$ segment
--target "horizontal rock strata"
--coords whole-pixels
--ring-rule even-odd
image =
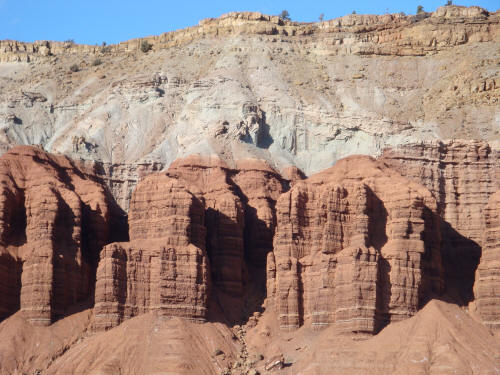
[[[92,297],[94,272],[99,250],[109,240],[110,200],[105,188],[95,177],[80,169],[66,157],[50,155],[35,147],[19,146],[0,157],[0,286],[2,293],[0,300],[0,317],[6,317],[21,308],[29,322],[38,325],[46,325],[63,316],[74,304],[83,302]]]
[[[429,142],[405,145],[385,152],[381,159],[404,176],[427,187],[437,201],[439,214],[443,221],[441,228],[443,265],[445,269],[448,288],[448,292],[467,302],[472,299],[472,288],[476,268],[479,262],[484,231],[483,210],[492,194],[498,190],[500,173],[500,152],[496,149],[492,149],[488,143],[480,141],[471,141],[453,140],[440,142]]]
[[[481,259],[476,272],[474,285],[475,305],[484,324],[496,331],[500,331],[500,228],[500,191],[492,195],[487,206],[484,209],[484,226],[485,226]]]
[[[410,182],[383,164],[367,157],[353,157],[344,159],[331,168],[294,185],[291,190],[280,197],[277,203],[277,225],[273,252],[268,255],[268,294],[278,314],[281,328],[293,330],[309,320],[315,327],[337,323],[344,331],[376,332],[390,321],[397,321],[413,315],[419,308],[426,293],[433,291],[440,293],[443,287],[439,245],[439,222],[436,218],[436,202],[429,192],[421,186]]]
[[[199,25],[182,30],[162,34],[158,36],[131,40],[117,44],[102,47],[76,44],[72,42],[56,42],[40,41],[32,43],[26,43],[8,40],[0,41],[0,62],[13,61],[34,61],[54,55],[69,54],[90,54],[116,52],[139,52],[142,41],[146,41],[156,50],[176,46],[183,46],[197,38],[214,36],[249,35],[292,37],[305,37],[316,36],[334,39],[333,47],[340,53],[366,55],[370,54],[385,55],[424,55],[430,52],[472,41],[488,41],[499,37],[490,31],[490,25],[499,25],[498,15],[477,7],[446,6],[438,8],[435,12],[415,15],[392,14],[380,15],[350,15],[318,23],[300,23],[282,19],[277,16],[270,16],[255,12],[232,12],[217,18],[211,18],[200,21]],[[442,30],[435,30],[438,24]]]
[[[186,189],[179,181],[161,174],[153,174],[142,180],[133,194],[129,216],[130,242],[111,243],[103,248],[97,274],[95,305],[95,329],[106,329],[117,325],[128,318],[152,311],[161,315],[182,317],[194,320],[205,320],[209,288],[209,267],[205,247],[204,204]]]

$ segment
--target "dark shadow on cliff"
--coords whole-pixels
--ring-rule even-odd
[[[465,306],[474,299],[473,288],[475,280],[475,274],[481,257],[482,251],[481,247],[474,241],[465,237],[458,232],[447,222],[443,220],[441,223],[441,231],[442,241],[441,245],[442,263],[444,271],[445,287],[445,293],[457,303],[461,306]]]
[[[256,147],[267,149],[275,142],[270,134],[270,126],[267,122],[266,118],[266,114],[262,109],[261,111],[262,115],[260,123],[258,137]]]
[[[369,238],[365,239],[367,246],[371,246],[375,248],[379,255],[377,274],[376,299],[375,334],[379,332],[389,323],[390,319],[389,313],[391,296],[391,288],[390,275],[391,267],[388,261],[382,256],[381,251],[384,245],[387,243],[388,239],[386,231],[387,227],[388,212],[383,202],[370,188],[366,187],[367,191],[367,204],[368,226],[368,232]]]
[[[100,184],[104,187],[109,214],[107,221],[99,207],[93,208],[82,202],[81,233],[81,249],[82,259],[81,264],[76,264],[76,253],[78,249],[78,244],[72,236],[72,232],[67,228],[75,228],[76,224],[74,216],[69,207],[62,197],[58,197],[61,203],[56,219],[56,238],[55,243],[60,244],[55,251],[53,264],[54,268],[53,287],[53,292],[51,304],[53,307],[52,322],[68,316],[94,307],[95,297],[96,274],[102,248],[109,243],[129,240],[128,227],[128,218],[126,212],[119,207],[104,181],[96,177],[88,177],[82,173],[75,167],[78,175],[84,179],[89,179]],[[68,184],[69,176],[63,172],[62,177],[67,176],[64,181]]]
[[[270,227],[258,217],[256,208],[249,205],[249,200],[238,185],[229,177],[227,181],[233,191],[240,199],[244,207],[244,218],[242,266],[242,294],[238,296],[231,296],[221,291],[217,284],[217,276],[213,284],[209,308],[209,321],[220,321],[229,325],[244,324],[264,311],[263,304],[267,295],[266,284],[266,266],[267,256],[273,249],[273,241],[276,224],[275,202],[269,202],[273,213],[273,219]],[[207,252],[211,263],[213,256],[213,248],[211,244],[210,234],[207,234]],[[213,220],[214,214],[209,208],[205,220]],[[219,219],[226,221],[232,221],[218,211]],[[283,180],[283,187],[288,190]]]

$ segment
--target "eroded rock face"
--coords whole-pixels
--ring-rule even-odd
[[[496,331],[500,330],[500,236],[500,190],[492,195],[487,206],[484,209],[484,226],[485,226],[481,258],[477,270],[475,278],[474,291],[475,299],[474,303],[484,324]]]
[[[475,273],[481,254],[481,247],[489,245],[483,242],[484,232],[483,210],[492,194],[499,189],[498,183],[500,175],[500,152],[485,142],[479,141],[452,140],[443,142],[429,142],[402,146],[385,152],[381,159],[404,176],[425,186],[437,200],[439,214],[443,221],[441,228],[443,265],[445,270],[447,283],[447,292],[467,302],[473,300],[472,289]]]
[[[277,225],[273,252],[268,255],[268,294],[278,313],[281,329],[295,329],[309,320],[315,327],[335,323],[347,331],[376,332],[390,321],[397,321],[413,315],[422,303],[426,293],[433,291],[440,293],[443,287],[439,245],[439,221],[436,216],[436,201],[423,186],[410,182],[383,164],[367,157],[351,157],[338,162],[334,167],[295,184],[289,192],[282,194],[277,203]]]
[[[239,189],[245,202],[245,251],[246,259],[255,266],[265,268],[267,254],[271,251],[276,224],[276,202],[281,194],[285,191],[287,184],[283,177],[262,160],[251,159],[247,159],[237,162],[235,175],[232,179]]]
[[[205,202],[206,215],[205,222],[207,230],[207,249],[211,262],[211,268],[214,284],[226,293],[238,296],[242,294],[244,262],[244,221],[245,215],[244,204],[238,195],[236,187],[230,178],[231,170],[218,158],[202,158],[195,155],[188,158],[176,160],[168,169],[167,174],[172,177],[178,179],[184,183],[194,195]]]
[[[87,301],[93,292],[93,283],[99,250],[109,239],[110,200],[104,186],[93,176],[80,169],[67,157],[50,155],[35,147],[19,146],[6,153],[0,160],[0,262],[2,295],[0,299],[0,317],[4,318],[21,308],[30,323],[38,325],[47,325],[66,314],[68,308],[77,303]]]
[[[95,312],[95,329],[106,329],[120,324],[123,320],[148,312],[155,312],[161,315],[174,316],[195,320],[205,320],[209,288],[209,268],[205,245],[206,230],[204,224],[205,216],[204,203],[188,191],[180,181],[161,174],[153,174],[143,180],[133,194],[129,216],[130,242],[113,243],[103,248],[97,272]]]

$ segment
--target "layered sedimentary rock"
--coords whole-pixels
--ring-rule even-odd
[[[481,255],[481,246],[486,245],[483,241],[483,210],[489,198],[499,187],[498,183],[500,175],[500,152],[483,141],[451,140],[411,144],[388,150],[382,155],[382,160],[404,176],[427,187],[437,200],[439,216],[443,219],[442,232],[442,250],[443,264],[446,274],[448,291],[466,302],[472,300],[472,287],[474,280],[474,274]]]
[[[250,159],[237,161],[236,172],[232,179],[239,189],[245,204],[245,226],[244,230],[245,248],[246,259],[255,265],[265,269],[265,264],[267,255],[272,249],[273,240],[276,224],[276,211],[275,206],[279,196],[286,190],[286,180],[266,163],[262,160]]]
[[[47,325],[66,314],[67,309],[76,303],[88,300],[93,292],[93,283],[99,250],[108,241],[111,203],[104,186],[95,177],[80,169],[67,157],[50,155],[35,147],[19,146],[11,150],[0,159],[0,262],[1,278],[0,317],[6,317],[20,308],[31,323],[39,325]]]
[[[475,299],[474,303],[484,324],[496,331],[500,330],[500,228],[500,191],[498,191],[491,196],[488,204],[484,209],[484,232],[482,252],[479,264],[475,275],[474,292]]]
[[[309,320],[315,327],[335,323],[346,331],[376,332],[389,322],[403,319],[414,314],[430,291],[440,293],[443,287],[439,243],[439,221],[436,214],[436,202],[427,189],[406,179],[383,164],[368,157],[353,157],[344,159],[328,170],[296,183],[289,192],[282,194],[277,203],[277,225],[273,252],[268,255],[268,295],[278,314],[281,328],[293,330]]]
[[[160,315],[181,317],[193,320],[205,320],[209,288],[209,268],[205,245],[206,230],[204,224],[205,216],[204,203],[193,195],[177,180],[161,174],[153,174],[144,179],[133,193],[129,215],[129,226],[130,242],[111,243],[103,248],[97,274],[95,305],[95,329],[105,329],[118,325],[125,319],[148,312],[155,312]]]
[[[105,163],[87,159],[84,163],[85,167],[91,170],[105,182],[119,207],[125,212],[129,212],[129,207],[132,194],[139,180],[140,180],[149,174],[161,171],[165,167],[163,163],[155,162],[123,163]]]
[[[211,270],[214,284],[226,293],[238,296],[242,294],[244,263],[244,224],[245,215],[244,204],[238,195],[236,187],[230,178],[232,172],[223,161],[218,158],[205,158],[195,155],[188,158],[176,160],[169,168],[167,172],[168,176],[181,180],[194,195],[205,202],[205,222],[207,230],[207,252],[211,262]]]
[[[57,42],[39,41],[32,43],[26,43],[9,40],[0,41],[0,62],[15,61],[37,61],[52,55],[73,54],[95,54],[105,52],[127,52],[140,51],[140,43],[145,40],[156,50],[184,45],[199,37],[230,36],[235,34],[252,35],[308,36],[313,35],[333,35],[337,50],[344,53],[367,54],[421,55],[447,47],[474,41],[493,41],[498,36],[489,30],[488,26],[498,24],[498,16],[480,7],[447,6],[438,8],[434,13],[422,13],[416,16],[400,14],[370,15],[350,15],[318,23],[301,23],[283,19],[278,16],[265,15],[257,12],[233,12],[225,14],[218,18],[211,18],[200,21],[198,26],[156,36],[131,40],[114,45],[100,47],[87,45],[78,45],[72,42]],[[437,33],[434,25],[439,25],[445,29]],[[346,48],[344,44],[355,44],[354,48]],[[345,43],[346,38],[351,43]]]

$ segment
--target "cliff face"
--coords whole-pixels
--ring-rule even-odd
[[[318,23],[298,23],[256,13],[231,13],[216,19],[203,20],[198,26],[145,39],[154,46],[148,54],[139,51],[140,39],[104,47],[49,42],[25,43],[10,41],[0,43],[0,66],[0,151],[18,144],[40,144],[48,151],[66,153],[74,158],[101,161],[104,169],[114,169],[113,190],[132,184],[135,177],[134,164],[153,171],[160,165],[167,166],[176,159],[199,153],[205,156],[216,154],[233,170],[239,161],[248,158],[265,159],[269,165],[281,170],[293,164],[309,175],[327,168],[339,159],[354,154],[378,155],[383,148],[407,142],[449,138],[473,138],[488,141],[499,140],[497,110],[500,90],[499,15],[480,8],[448,6],[419,16],[387,15],[351,15]],[[74,63],[80,67],[78,73],[68,70]],[[127,197],[131,190],[125,187],[123,195]],[[93,65],[97,58],[102,64]]]
[[[473,299],[472,290],[475,272],[481,256],[481,247],[489,245],[484,240],[484,229],[483,211],[491,195],[497,191],[500,174],[499,164],[500,156],[498,149],[491,147],[487,142],[454,140],[456,141],[435,142],[403,146],[385,152],[382,160],[408,178],[425,186],[437,200],[439,216],[444,220],[441,228],[443,264],[446,272],[448,292],[456,295],[466,303]]]
[[[184,46],[196,39],[210,37],[226,37],[234,35],[253,35],[286,37],[291,36],[327,36],[331,38],[335,47],[334,51],[341,54],[376,55],[423,55],[472,41],[484,42],[498,39],[497,30],[490,27],[498,25],[499,17],[497,13],[491,13],[479,7],[446,6],[438,8],[435,12],[407,16],[403,14],[369,15],[350,15],[317,23],[301,23],[284,20],[277,16],[270,16],[255,12],[234,12],[225,14],[218,18],[211,18],[200,21],[198,26],[156,36],[137,39],[103,47],[80,45],[70,42],[53,42],[43,41],[28,43],[6,40],[0,42],[0,62],[17,61],[35,61],[51,56],[74,54],[95,54],[101,52],[139,52],[141,41],[148,41],[154,50]]]
[[[499,234],[500,222],[500,192],[496,192],[491,196],[487,205],[484,209],[484,224],[483,243],[481,259],[476,272],[474,288],[475,302],[475,306],[483,323],[496,332],[500,329],[500,294],[499,290],[500,276],[500,254],[498,251],[500,238]]]
[[[68,310],[77,303],[86,303],[93,295],[93,284],[99,251],[109,238],[110,202],[104,186],[92,176],[81,170],[69,158],[49,155],[39,149],[30,147],[16,147],[0,159],[1,202],[0,237],[2,280],[2,293],[0,309],[3,318],[20,309],[25,313],[29,322],[39,325],[46,325],[67,314]]]
[[[188,367],[194,371],[213,373],[223,368],[265,368],[250,357],[249,351],[263,351],[270,356],[283,344],[282,353],[290,349],[290,340],[315,340],[313,347],[323,348],[313,360],[301,349],[288,353],[301,367],[318,363],[319,368],[330,369],[330,362],[323,355],[356,360],[359,366],[372,366],[356,355],[337,352],[321,345],[323,334],[338,338],[358,334],[376,334],[389,325],[374,342],[383,342],[393,327],[415,326],[391,324],[408,318],[425,337],[428,353],[436,353],[457,334],[455,322],[457,311],[428,300],[441,294],[461,305],[473,298],[470,288],[474,282],[474,303],[469,306],[489,329],[498,329],[496,248],[498,192],[494,194],[496,170],[496,151],[483,142],[452,142],[411,145],[387,151],[378,160],[364,155],[346,158],[324,171],[304,179],[299,170],[289,167],[286,180],[263,160],[243,159],[233,169],[219,158],[196,155],[174,162],[167,170],[145,176],[133,191],[128,216],[128,232],[117,236],[130,240],[110,243],[119,229],[111,228],[116,210],[102,179],[63,156],[53,156],[33,147],[17,147],[0,158],[1,195],[0,206],[0,315],[0,331],[8,340],[15,341],[13,333],[20,330],[25,347],[47,341],[55,331],[62,339],[48,349],[29,349],[35,354],[28,360],[8,348],[0,348],[0,359],[4,354],[15,359],[0,360],[0,374],[17,370],[84,371],[122,368],[126,374],[138,369],[153,371],[149,364],[138,358],[132,361],[110,357],[105,345],[114,340],[120,353],[134,352],[136,343],[123,337],[130,326],[137,338],[142,325],[151,331],[151,342],[163,342],[162,335],[184,347],[193,340],[213,340],[227,352],[212,355],[196,344],[192,347],[206,362]],[[454,368],[473,368],[478,363],[493,369],[495,361],[490,343],[480,356],[459,355],[441,363]],[[184,371],[188,358],[166,344],[170,360],[164,362],[158,353],[157,368]],[[439,341],[427,331],[429,313],[444,326]],[[478,338],[463,345],[480,347],[484,328],[462,317],[470,331],[477,330]],[[380,368],[405,368],[403,363],[377,359]],[[101,363],[79,359],[87,345]],[[224,322],[247,324],[231,333]],[[60,330],[74,322],[76,328],[66,337]],[[185,333],[175,330],[171,318],[186,329]],[[337,364],[346,371],[353,368],[343,360]],[[75,315],[84,307],[92,310]],[[265,283],[266,297],[261,294]]]
[[[308,321],[318,326],[336,323],[347,331],[377,332],[390,321],[395,321],[414,315],[431,289],[440,294],[442,287],[439,241],[439,221],[436,217],[436,201],[426,189],[405,179],[382,164],[367,157],[354,157],[342,160],[332,168],[298,183],[278,200],[277,207],[278,222],[273,251],[268,258],[268,296],[273,299],[283,329],[296,328]]]
[[[209,287],[208,261],[205,247],[204,204],[194,196],[179,182],[166,176],[154,174],[142,181],[134,192],[129,215],[130,242],[111,243],[103,248],[97,272],[95,303],[95,328],[106,329],[117,325],[126,319],[149,312],[155,312],[160,315],[175,316],[198,320],[205,319]]]

